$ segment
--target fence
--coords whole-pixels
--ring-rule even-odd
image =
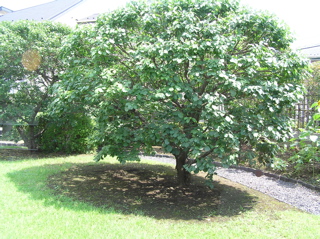
[[[308,122],[312,119],[313,114],[315,113],[315,109],[311,109],[311,105],[315,102],[319,100],[320,100],[320,95],[305,95],[301,101],[295,105],[295,107],[288,110],[288,113],[291,118],[295,121],[295,128],[302,128],[306,126]]]

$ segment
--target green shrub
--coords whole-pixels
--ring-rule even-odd
[[[74,114],[69,114],[57,117],[45,115],[42,116],[39,121],[39,126],[45,129],[41,136],[39,140],[39,150],[50,152],[77,153],[85,153],[93,149],[93,145],[90,139],[93,130],[93,122],[89,117],[79,113]]]
[[[273,170],[280,171],[284,171],[288,166],[288,162],[287,164],[286,160],[280,159],[282,158],[275,157],[271,165],[270,166]]]
[[[293,163],[297,171],[301,171],[303,169],[307,169],[311,167],[314,173],[315,168],[316,164],[320,164],[320,124],[319,126],[320,118],[320,100],[314,104],[310,107],[315,108],[316,112],[310,121],[304,129],[300,129],[301,132],[297,138],[292,138],[293,143],[290,148],[297,151],[293,156],[289,158],[289,161]]]

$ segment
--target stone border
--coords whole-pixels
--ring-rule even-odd
[[[295,184],[299,184],[309,189],[314,190],[320,192],[320,187],[309,184],[300,180],[298,180],[294,179],[268,172],[264,172],[261,170],[259,170],[247,167],[241,166],[233,165],[228,168],[239,169],[247,172],[251,172],[253,173],[258,177],[265,175],[265,176],[286,182],[290,182]],[[138,155],[145,156],[155,157],[166,158],[175,158],[172,156],[163,154],[147,155],[141,153]],[[218,162],[214,162],[215,166],[222,167],[223,167],[222,163]]]
[[[0,138],[0,146],[25,146],[24,143],[11,141],[1,140]]]
[[[0,141],[0,146],[24,146],[24,144],[20,144],[10,143],[1,143]]]
[[[1,151],[1,147],[10,146],[25,147],[26,147],[24,143],[14,143],[11,141],[1,141],[0,139],[0,149]],[[32,151],[38,151],[38,149],[34,149],[22,148],[7,148],[4,150],[17,150]]]

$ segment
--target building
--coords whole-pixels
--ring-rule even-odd
[[[99,14],[113,10],[125,4],[128,0],[109,1],[93,0],[54,0],[54,1],[31,7],[16,11],[7,12],[7,14],[0,16],[0,21],[13,21],[22,20],[49,21],[60,22],[66,24],[70,26],[75,26],[79,23],[80,24],[90,23],[95,22]]]
[[[311,60],[311,62],[320,61],[320,44],[314,44],[316,45],[308,46],[304,47],[299,49],[302,54]]]
[[[9,21],[26,20],[45,21],[43,20],[55,21],[59,20],[59,19],[73,9],[75,9],[77,6],[83,2],[83,0],[58,0],[46,3],[32,7],[12,12],[0,17],[0,21]]]
[[[14,12],[13,11],[9,9],[2,6],[0,6],[0,17],[8,13]]]
[[[81,25],[86,24],[91,24],[95,23],[97,19],[100,14],[98,13],[94,14],[93,14],[87,17],[80,19],[77,20],[77,24]]]

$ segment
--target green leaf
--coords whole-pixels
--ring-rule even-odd
[[[317,121],[320,120],[320,113],[317,113],[313,115],[313,120]]]

